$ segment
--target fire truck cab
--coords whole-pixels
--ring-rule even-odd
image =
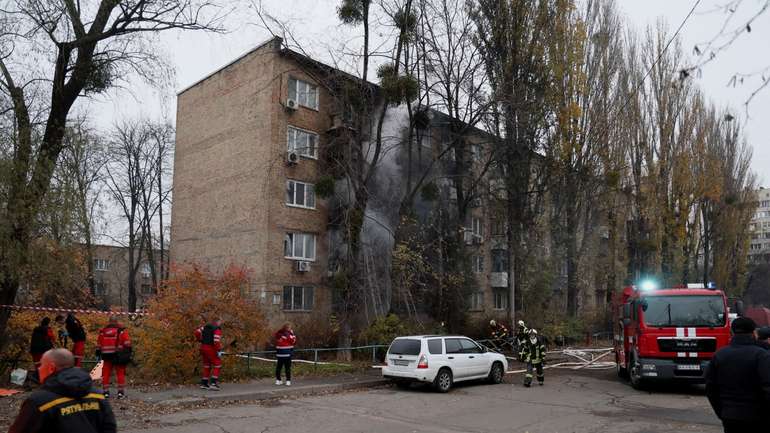
[[[699,383],[704,381],[705,368],[715,352],[730,342],[728,299],[722,291],[695,284],[673,288],[659,289],[644,283],[641,287],[634,286],[626,287],[615,298],[613,303],[614,345],[618,375],[629,378],[633,387],[640,388],[647,382],[677,380]]]

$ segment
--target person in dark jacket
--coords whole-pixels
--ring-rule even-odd
[[[770,327],[766,326],[758,329],[757,332],[757,344],[761,347],[767,350],[770,350]]]
[[[46,352],[54,347],[55,339],[54,333],[50,326],[51,319],[48,317],[44,317],[41,321],[39,326],[35,327],[33,330],[30,343],[30,353],[34,363],[36,371],[39,369],[42,356]]]
[[[729,345],[719,350],[713,357],[706,372],[706,393],[713,410],[723,423],[724,432],[757,433],[768,431],[766,417],[770,409],[770,353],[757,345],[755,338],[755,322],[747,317],[739,317],[732,322],[731,327],[734,334]]]
[[[285,370],[286,379],[285,386],[291,386],[291,364],[294,346],[296,343],[296,337],[292,329],[291,323],[286,322],[281,329],[276,332],[274,336],[276,349],[276,357],[277,361],[276,368],[276,385],[282,385],[283,383],[281,379],[281,369]]]
[[[116,423],[112,410],[102,394],[92,388],[92,381],[88,373],[81,369],[74,367],[74,359],[72,353],[65,349],[52,349],[44,354],[41,361],[40,372],[41,388],[29,396],[24,402],[16,419],[10,428],[9,433],[113,433],[117,431]]]
[[[68,313],[66,318],[60,315],[55,318],[56,322],[65,326],[66,334],[72,341],[72,350],[75,360],[75,366],[80,368],[85,351],[86,333],[84,327],[80,321],[72,313]]]

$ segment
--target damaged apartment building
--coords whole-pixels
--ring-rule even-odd
[[[350,128],[336,98],[318,78],[332,73],[352,82],[355,78],[283,46],[281,38],[271,39],[179,93],[177,108],[177,140],[175,150],[171,261],[175,263],[199,263],[216,272],[231,264],[249,268],[252,278],[250,294],[258,299],[272,325],[285,320],[300,321],[315,318],[326,320],[333,312],[333,283],[337,260],[345,250],[336,221],[340,200],[316,194],[316,184],[327,175],[328,144]],[[419,156],[406,158],[401,147],[406,111],[404,107],[389,108],[382,135],[388,138],[372,186],[360,240],[368,252],[362,266],[371,287],[361,307],[368,316],[390,312],[391,283],[390,278],[394,233],[399,222],[399,205],[405,189],[404,161],[438,173],[447,167],[429,162],[441,149],[444,126],[451,118],[434,110],[427,110],[427,121],[410,152]],[[505,225],[485,208],[486,197],[473,197],[464,225],[463,247],[468,249],[478,289],[466,296],[466,310],[478,317],[508,317],[509,303]],[[473,165],[484,161],[484,132],[474,129],[477,143],[471,146]],[[441,200],[457,200],[457,192],[448,181],[434,181]],[[335,195],[345,188],[345,181],[335,183]],[[419,154],[433,155],[420,162]],[[426,204],[416,199],[418,210]]]

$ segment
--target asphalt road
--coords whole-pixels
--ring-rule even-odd
[[[151,431],[166,433],[215,433],[348,432],[472,432],[541,433],[626,432],[630,433],[697,432],[721,432],[719,421],[712,413],[701,387],[669,387],[640,392],[617,380],[612,371],[573,373],[562,370],[548,372],[545,386],[526,389],[521,386],[521,375],[509,375],[502,385],[471,384],[460,385],[447,394],[438,394],[422,387],[404,391],[394,387],[276,402],[180,412],[155,418]],[[136,432],[149,430],[130,430]]]

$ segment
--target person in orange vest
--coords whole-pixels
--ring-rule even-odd
[[[131,360],[131,355],[132,351],[131,342],[128,332],[118,321],[117,317],[111,315],[108,325],[99,331],[97,347],[97,357],[104,361],[103,365],[102,376],[103,391],[105,398],[109,398],[110,382],[113,369],[115,370],[117,382],[117,387],[118,391],[117,395],[118,399],[125,398],[125,378],[126,366]]]
[[[294,346],[296,343],[296,337],[289,322],[286,322],[281,329],[276,332],[274,336],[276,349],[276,385],[282,385],[283,383],[281,379],[281,370],[284,369],[286,377],[286,386],[291,386],[291,364]]]
[[[32,333],[30,344],[30,353],[33,360],[36,373],[39,368],[43,354],[55,346],[55,337],[52,329],[50,326],[51,319],[48,317],[44,317],[41,321],[39,326],[35,327]]]
[[[201,344],[200,348],[200,352],[202,364],[202,372],[200,388],[209,390],[220,391],[218,380],[221,367],[222,347],[221,319],[216,319],[196,329],[195,334],[196,340]]]

